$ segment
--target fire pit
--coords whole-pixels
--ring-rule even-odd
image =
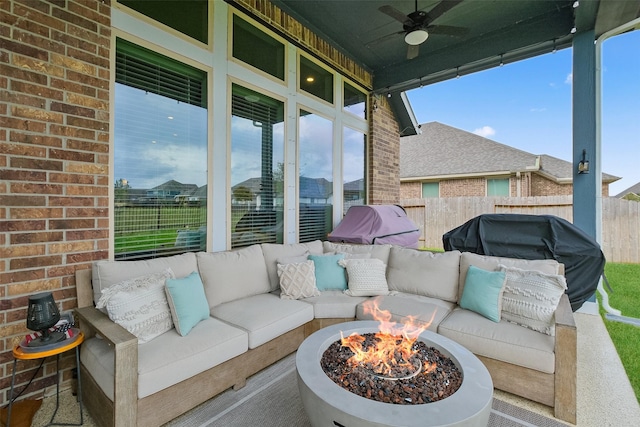
[[[372,381],[402,382],[402,388],[414,388],[419,376],[428,376],[436,369],[447,382],[457,382],[456,378],[461,378],[461,382],[452,389],[443,392],[440,399],[427,397],[423,400],[430,403],[415,403],[416,397],[395,396],[390,399],[399,403],[387,403],[356,394],[340,385],[323,370],[323,355],[332,346],[348,347],[346,359],[359,351],[357,345],[353,351],[348,341],[362,342],[367,336],[378,333],[386,328],[385,322],[371,321],[356,321],[331,326],[318,331],[307,338],[298,349],[296,360],[299,387],[303,404],[312,426],[362,427],[379,426],[487,426],[493,394],[493,383],[485,366],[469,351],[453,341],[429,331],[423,331],[412,337],[411,349],[433,348],[438,357],[451,366],[446,369],[412,356],[401,357],[402,349],[391,350],[397,360],[408,358],[408,366],[388,370],[377,363],[365,363],[364,371],[371,370]],[[361,336],[364,338],[348,338],[353,336]],[[388,392],[395,387],[386,387]],[[402,337],[398,336],[398,344]]]

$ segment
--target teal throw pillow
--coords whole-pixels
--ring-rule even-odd
[[[346,269],[337,263],[346,257],[344,254],[336,254],[334,255],[309,255],[308,259],[313,261],[315,266],[316,286],[319,291],[333,290],[347,290],[347,280],[345,270]]]
[[[502,296],[506,279],[506,274],[502,271],[487,271],[471,265],[468,270],[462,296],[459,305],[463,308],[473,311],[495,322],[499,322],[501,317]]]
[[[186,336],[191,330],[195,326],[201,321],[206,319],[210,316],[209,307],[204,290],[203,284],[199,274],[195,271],[188,276],[183,278],[166,280],[166,293],[174,324],[178,333],[182,336]]]

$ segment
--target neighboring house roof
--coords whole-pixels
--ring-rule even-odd
[[[183,194],[190,194],[198,188],[196,184],[183,184],[175,180],[170,180],[166,182],[151,189],[153,191],[178,191]]]
[[[343,185],[343,190],[346,192],[358,192],[364,190],[364,179],[358,179],[358,180],[347,182]]]
[[[615,196],[617,198],[622,198],[630,194],[636,195],[640,196],[640,182],[639,182],[634,185],[624,190]]]
[[[300,197],[303,198],[324,199],[328,198],[332,195],[333,187],[333,183],[323,178],[314,178],[300,177],[299,183],[300,187]],[[254,178],[250,178],[233,186],[232,191],[240,187],[247,187],[254,195],[259,193],[261,188],[262,179],[258,177]]]
[[[413,178],[445,177],[450,176],[484,176],[497,173],[530,171],[545,174],[552,180],[570,182],[573,176],[573,163],[544,154],[537,155],[514,148],[466,131],[437,122],[430,122],[421,125],[421,134],[402,137],[400,145],[400,179],[407,180]],[[619,177],[603,173],[602,178],[605,183],[616,181]]]

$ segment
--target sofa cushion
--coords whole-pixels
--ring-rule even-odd
[[[435,253],[394,246],[390,250],[387,278],[390,290],[397,291],[441,299],[450,302],[458,302],[458,287],[460,252],[456,251],[441,253]]]
[[[342,265],[339,264],[339,261],[345,258],[345,254],[325,254],[323,255],[309,255],[308,259],[312,261],[315,265],[316,286],[320,291],[331,290],[347,290],[347,281],[345,269]]]
[[[243,353],[248,350],[248,337],[247,332],[210,317],[196,325],[187,337],[180,336],[174,328],[149,342],[138,346],[138,398],[143,398],[189,378]],[[81,350],[82,363],[92,375],[99,386],[109,398],[113,401],[114,365],[114,349],[105,340],[98,338],[91,338],[82,343]]]
[[[248,297],[219,305],[212,309],[212,315],[221,320],[247,331],[249,338],[249,348],[255,348],[287,332],[305,324],[313,319],[313,307],[303,301],[282,299],[276,295],[268,293]]]
[[[312,261],[308,260],[306,261],[297,263],[279,264],[277,265],[280,284],[280,298],[285,299],[297,299],[315,296],[320,294],[316,286],[315,267]]]
[[[261,249],[259,245],[254,245],[234,251],[210,252],[201,252],[197,254],[198,267],[204,286],[205,292],[210,308],[223,303],[262,293],[267,293],[270,289],[268,276]]]
[[[440,324],[436,332],[459,343],[477,355],[483,356],[547,373],[555,373],[554,337],[528,329],[504,320],[496,323],[474,312],[460,308],[455,308]]]
[[[343,291],[337,290],[331,290],[327,291],[321,291],[319,296],[308,298],[300,300],[312,305],[314,312],[314,318],[338,318],[353,319],[356,315],[356,306],[367,299],[367,297],[357,297],[346,295]]]
[[[471,265],[490,271],[497,270],[500,264],[510,267],[515,267],[527,270],[534,270],[549,274],[560,274],[561,264],[556,261],[551,259],[541,260],[531,260],[489,256],[476,254],[468,252],[463,252],[460,258],[459,291],[459,297],[462,296],[468,268]]]
[[[173,328],[173,324],[170,309],[165,292],[165,281],[174,277],[174,273],[169,267],[161,272],[149,274],[124,281],[104,289],[101,297],[95,306],[99,309],[105,308],[110,319],[137,337],[140,343],[145,343],[166,332]]]
[[[278,260],[283,260],[291,257],[306,256],[310,254],[323,254],[322,243],[319,239],[313,242],[290,244],[281,244],[265,243],[261,244],[263,256],[263,261],[266,266],[270,287],[269,292],[275,291],[279,289],[279,280],[277,272],[277,266]]]
[[[105,260],[95,261],[92,268],[92,284],[94,299],[94,303],[97,303],[102,294],[102,290],[122,281],[149,274],[161,272],[167,268],[170,268],[178,278],[187,276],[198,269],[195,253],[189,253],[146,260],[136,261],[109,261]]]
[[[198,272],[194,271],[192,274],[184,278],[176,279],[167,279],[165,289],[174,325],[178,333],[182,336],[186,336],[197,323],[210,317],[209,307],[204,290],[203,284]]]
[[[370,257],[379,259],[386,265],[388,261],[391,245],[386,244],[382,245],[356,245],[336,243],[326,241],[322,241],[324,253],[334,253],[357,254],[370,254]]]
[[[343,259],[339,263],[346,268],[348,279],[348,289],[343,292],[350,296],[366,296],[387,295],[389,292],[386,276],[386,265],[380,260],[376,258],[369,259]]]
[[[462,296],[459,303],[461,307],[475,312],[495,322],[499,322],[501,318],[502,306],[502,298],[504,290],[506,278],[506,273],[503,271],[489,271],[481,269],[472,265],[469,267]]]
[[[554,313],[559,303],[561,296],[565,293],[567,286],[564,276],[548,274],[500,265],[499,271],[505,273],[506,279],[505,288],[503,296],[503,319],[549,335],[555,335],[553,324]]]
[[[388,311],[390,315],[390,321],[401,323],[412,323],[418,325],[436,333],[439,323],[454,309],[455,304],[433,298],[403,293],[394,293],[393,295],[385,296],[380,296],[357,305],[356,316],[357,320],[375,320],[374,314],[375,310],[373,304],[377,304],[377,310],[381,310]]]

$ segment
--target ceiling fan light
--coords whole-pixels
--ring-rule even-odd
[[[405,42],[410,45],[419,45],[426,41],[429,35],[427,31],[423,29],[419,29],[410,32],[405,35]]]

